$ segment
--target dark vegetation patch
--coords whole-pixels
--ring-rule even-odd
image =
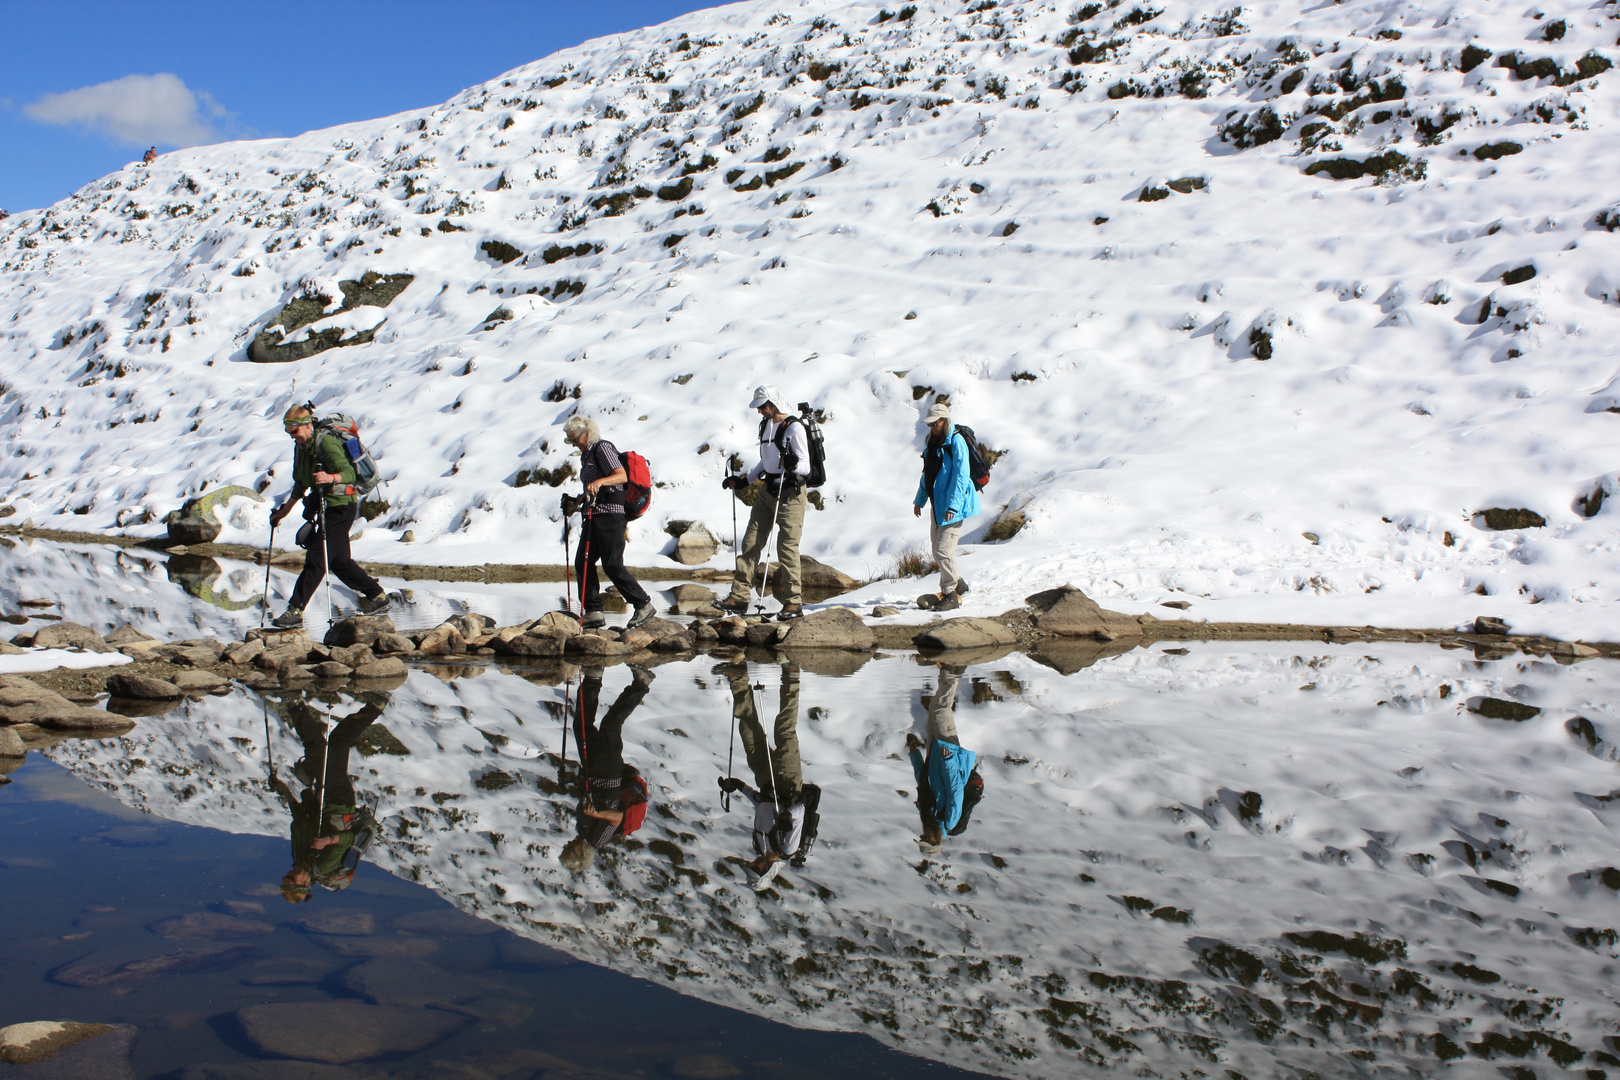
[[[1503,531],[1544,527],[1547,519],[1535,511],[1525,508],[1489,508],[1478,512],[1479,516],[1483,517],[1486,528],[1495,531]]]
[[[1388,150],[1380,154],[1361,160],[1342,158],[1319,160],[1306,167],[1304,171],[1306,175],[1312,176],[1324,174],[1335,180],[1343,180],[1373,177],[1382,182],[1390,182],[1396,180],[1421,180],[1426,174],[1426,162],[1414,161],[1399,151]]]
[[[299,342],[286,345],[280,344],[286,337],[326,316],[326,309],[333,298],[305,293],[296,297],[272,318],[268,326],[255,337],[248,350],[250,360],[261,363],[278,363],[295,361],[333,348],[363,344],[372,340],[376,328],[358,331],[351,338],[344,338],[342,328],[333,328]],[[363,306],[386,307],[415,279],[413,274],[382,275],[369,270],[357,281],[343,281],[338,283],[344,298],[336,313],[347,312]]]
[[[605,249],[601,243],[586,241],[577,245],[567,246],[552,245],[542,252],[543,261],[549,265],[568,257],[581,257],[594,253],[599,253]]]
[[[665,201],[679,201],[684,199],[693,191],[694,181],[690,175],[686,175],[674,184],[663,186],[658,189],[656,194],[659,199]]]
[[[504,264],[508,264],[520,258],[523,253],[513,245],[497,240],[483,241],[479,248],[496,261]]]
[[[1473,150],[1473,156],[1478,160],[1495,160],[1503,157],[1520,153],[1524,149],[1521,144],[1509,141],[1503,141],[1495,143],[1483,145]]]
[[[1541,708],[1517,702],[1489,697],[1482,697],[1469,703],[1470,711],[1487,718],[1515,722],[1523,722],[1531,719],[1540,714]]]
[[[1533,279],[1536,275],[1536,268],[1532,263],[1507,270],[1501,276],[1504,285],[1513,285]],[[1544,521],[1537,524],[1544,524]]]
[[[1551,78],[1556,86],[1564,87],[1598,75],[1611,69],[1613,65],[1609,59],[1591,52],[1577,60],[1574,70],[1561,70],[1554,59],[1546,57],[1531,59],[1521,56],[1515,52],[1508,52],[1497,59],[1496,66],[1511,70],[1519,80]]]
[[[647,188],[638,186],[632,189],[599,196],[591,201],[589,205],[594,209],[601,210],[605,217],[620,216],[633,207],[640,200],[651,196],[653,192]]]
[[[1462,50],[1460,61],[1460,70],[1465,73],[1470,72],[1492,56],[1492,51],[1476,45],[1470,44]]]

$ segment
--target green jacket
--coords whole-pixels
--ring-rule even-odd
[[[314,476],[317,452],[320,460],[320,471],[343,476],[343,484],[332,485],[326,495],[327,507],[337,507],[351,505],[359,501],[360,497],[353,494],[333,494],[332,489],[342,491],[355,482],[355,470],[339,438],[328,432],[317,432],[309,447],[295,444],[293,467],[294,486],[288,501],[296,500],[315,487]]]

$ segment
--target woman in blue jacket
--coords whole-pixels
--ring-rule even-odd
[[[969,590],[957,564],[957,547],[963,523],[981,510],[978,492],[972,481],[966,442],[951,423],[948,403],[935,400],[926,417],[929,435],[923,458],[923,473],[914,502],[914,516],[921,516],[923,505],[931,503],[930,537],[933,557],[940,570],[940,590],[937,597],[926,595],[918,600],[919,605],[937,610],[951,610],[961,606],[960,596]]]
[[[982,795],[983,782],[976,770],[977,755],[959,744],[954,714],[960,670],[941,665],[937,687],[928,707],[927,746],[913,733],[907,734],[907,747],[918,787],[916,804],[921,818],[921,836],[918,843],[925,854],[939,854],[945,834],[960,835],[966,828],[972,811]]]

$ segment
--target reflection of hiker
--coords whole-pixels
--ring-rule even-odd
[[[737,614],[747,611],[754,575],[773,528],[777,529],[777,555],[786,584],[779,618],[791,618],[802,614],[801,568],[799,554],[807,497],[805,481],[811,470],[810,446],[803,422],[781,409],[782,395],[773,385],[757,386],[749,406],[760,414],[759,443],[760,461],[744,476],[727,476],[722,484],[726,489],[741,488],[764,479],[765,485],[752,507],[741,550],[737,556],[730,595],[718,605]]]
[[[303,496],[306,527],[299,531],[299,543],[306,548],[304,564],[285,612],[271,621],[281,628],[302,627],[304,609],[325,575],[328,561],[336,577],[364,598],[358,607],[363,615],[386,610],[389,601],[381,585],[352,559],[349,534],[358,512],[360,497],[352,492],[356,471],[339,437],[323,429],[317,439],[314,416],[307,406],[292,406],[284,416],[284,429],[295,440],[292,490],[271,515],[272,526],[277,525],[290,513],[295,502]]]
[[[143,163],[148,164],[152,163],[157,159],[158,155],[155,147],[150,147],[143,157]]]
[[[908,733],[906,743],[918,788],[916,804],[921,818],[922,830],[919,845],[926,854],[939,854],[945,834],[956,836],[965,831],[973,809],[983,795],[983,781],[976,768],[976,754],[962,747],[958,739],[954,713],[960,672],[941,664],[936,690],[928,706],[926,756],[924,743],[913,733]]]
[[[756,857],[749,867],[765,881],[774,876],[781,862],[805,853],[813,836],[806,831],[807,818],[814,819],[821,788],[804,784],[797,732],[799,701],[799,669],[793,664],[784,664],[772,739],[768,742],[758,714],[746,664],[736,663],[725,666],[733,700],[733,713],[741,734],[745,755],[756,784],[755,788],[732,776],[721,778],[722,791],[745,793],[754,809],[752,840]],[[803,865],[800,857],[794,865]]]
[[[599,594],[599,580],[595,564],[599,558],[604,571],[634,610],[628,625],[634,628],[652,617],[655,611],[649,596],[623,563],[627,521],[625,501],[628,472],[615,445],[601,437],[595,420],[575,414],[564,425],[565,440],[582,451],[581,477],[585,495],[579,504],[584,522],[575,559],[584,613],[582,623],[586,628],[606,625]],[[571,513],[570,504],[565,502],[564,513]]]
[[[559,862],[575,874],[589,868],[596,852],[617,837],[636,831],[645,816],[648,789],[638,770],[623,761],[623,725],[644,698],[653,679],[652,672],[632,664],[632,681],[615,700],[598,728],[595,722],[602,682],[602,668],[585,669],[573,728],[581,758],[580,796],[576,811],[576,836],[564,846]]]
[[[382,715],[385,702],[369,702],[358,711],[342,719],[328,736],[324,717],[299,696],[286,702],[286,712],[304,748],[304,757],[292,767],[293,775],[305,784],[301,795],[295,795],[285,780],[272,770],[270,785],[285,800],[292,812],[291,834],[293,865],[281,882],[281,893],[290,904],[309,901],[313,883],[333,892],[352,884],[356,866],[378,827],[372,815],[359,807],[348,765],[349,752],[366,729]]]
[[[957,547],[964,520],[980,512],[979,494],[972,479],[967,443],[951,422],[948,404],[935,400],[926,416],[929,434],[923,457],[923,473],[914,502],[914,516],[921,516],[924,506],[930,504],[930,536],[933,558],[938,565],[940,574],[940,590],[937,597],[926,596],[919,599],[919,605],[937,610],[950,610],[961,606],[960,595],[969,591],[957,563]]]

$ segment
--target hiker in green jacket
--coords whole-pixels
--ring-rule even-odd
[[[363,597],[358,607],[362,614],[375,614],[387,609],[389,601],[381,585],[355,562],[351,555],[349,535],[358,512],[360,497],[354,492],[355,469],[339,437],[323,430],[317,438],[314,416],[307,406],[292,406],[284,415],[284,429],[294,439],[293,488],[271,515],[272,526],[278,526],[302,497],[307,526],[299,532],[299,542],[306,550],[304,564],[285,612],[271,621],[279,628],[296,628],[304,625],[304,610],[330,567],[339,580]]]
[[[369,726],[383,714],[385,702],[369,701],[358,711],[342,719],[328,735],[324,717],[300,696],[287,700],[283,708],[304,746],[304,756],[293,768],[293,773],[305,786],[298,796],[280,775],[272,772],[271,785],[291,810],[292,867],[281,881],[281,894],[290,904],[309,901],[315,883],[330,891],[340,891],[352,883],[359,853],[355,850],[362,830],[376,831],[375,821],[359,805],[349,767],[349,752]]]

